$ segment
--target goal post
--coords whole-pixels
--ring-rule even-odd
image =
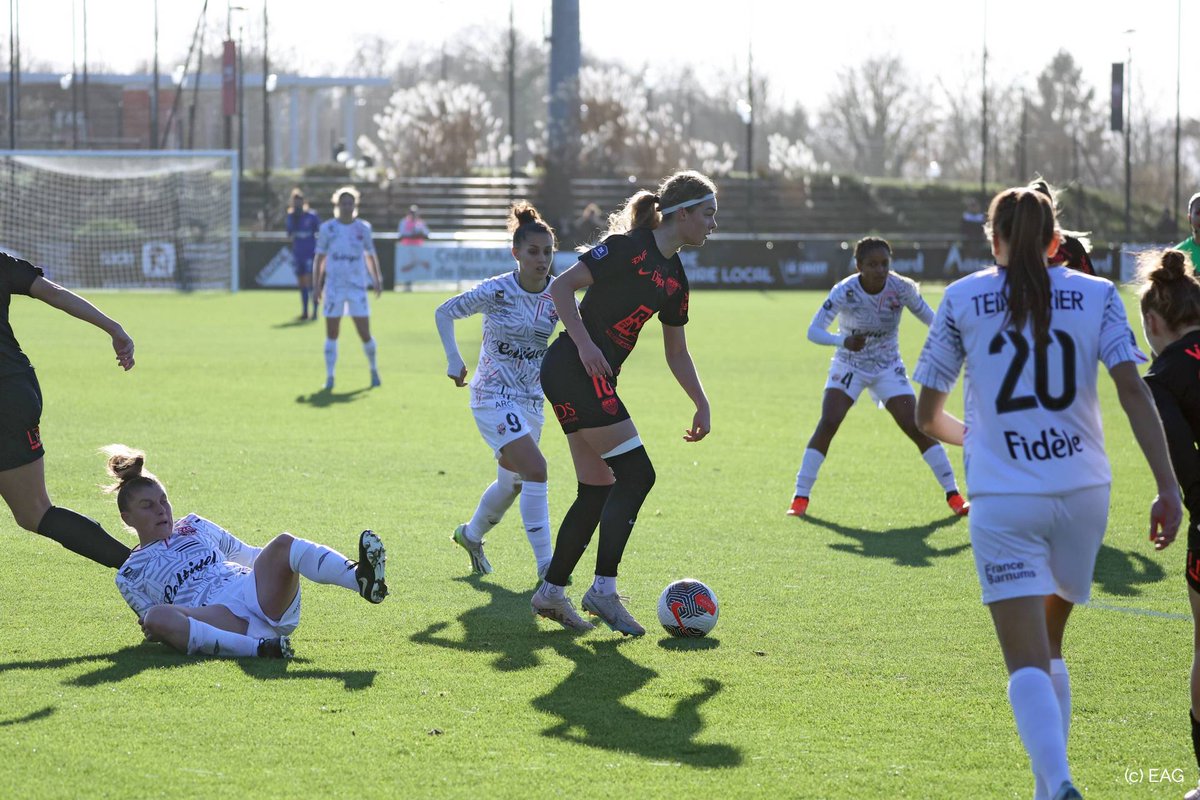
[[[0,249],[42,266],[51,280],[73,288],[223,289],[238,290],[238,246],[237,151],[144,151],[0,150]]]

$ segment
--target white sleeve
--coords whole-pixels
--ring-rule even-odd
[[[838,314],[833,302],[833,293],[827,299],[813,317],[807,332],[807,338],[817,344],[840,347],[844,345],[846,338],[845,334],[833,334],[828,329]]]
[[[940,305],[913,374],[913,381],[934,390],[948,393],[953,389],[965,359],[965,351],[959,329],[955,320],[951,299],[946,295]]]
[[[447,301],[435,311],[435,320],[437,329],[446,357],[448,375],[460,375],[465,367],[465,363],[458,348],[454,332],[454,319],[446,308],[447,304],[452,301]]]
[[[920,294],[918,285],[915,282],[908,285],[910,293],[906,301],[907,308],[926,326],[930,326],[934,320],[935,314],[933,310]]]
[[[212,542],[214,547],[222,552],[225,556],[226,560],[247,567],[252,566],[255,560],[262,551],[262,548],[254,547],[245,543],[218,525],[198,515],[190,515],[197,526]]]
[[[317,240],[315,249],[315,253],[319,255],[323,255],[327,254],[329,245],[329,234],[326,224],[319,225],[317,233]]]
[[[1100,334],[1100,358],[1108,369],[1126,361],[1144,364],[1148,359],[1138,348],[1135,335],[1128,324],[1124,306],[1114,286],[1110,283],[1106,296]]]
[[[135,577],[140,578],[142,571],[131,567],[123,567],[117,574],[115,582],[123,598],[140,620],[151,607],[158,603],[147,593],[142,585],[133,583]]]
[[[485,281],[472,289],[450,298],[438,307],[435,313],[435,319],[447,361],[447,374],[459,374],[465,365],[458,349],[454,335],[453,320],[462,319],[488,310],[490,301],[496,291],[489,281]]]

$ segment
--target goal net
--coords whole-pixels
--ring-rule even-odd
[[[236,152],[227,151],[59,151],[0,151],[0,249],[42,266],[48,278],[71,288],[237,289],[237,233]]]

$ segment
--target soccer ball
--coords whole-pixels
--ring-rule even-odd
[[[658,605],[658,618],[665,630],[674,637],[703,637],[715,627],[719,613],[717,597],[707,585],[695,579],[683,579],[669,584],[661,594]]]

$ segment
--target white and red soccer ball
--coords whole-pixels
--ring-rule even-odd
[[[707,585],[695,579],[684,579],[673,582],[666,587],[659,598],[658,609],[659,621],[667,632],[676,637],[703,637],[715,627],[719,612],[717,597]]]

